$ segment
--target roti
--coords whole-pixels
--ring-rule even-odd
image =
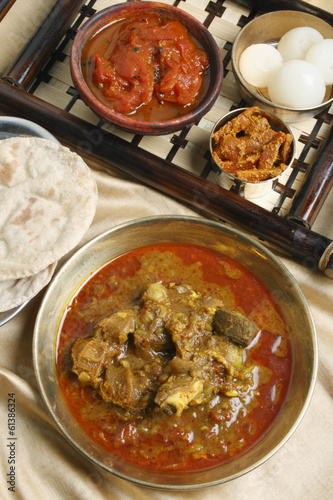
[[[90,169],[80,156],[66,147],[48,140],[36,137],[15,137],[0,141],[0,281],[23,278],[39,273],[58,260],[78,244],[89,227],[94,217],[98,197],[96,184]]]
[[[56,266],[56,262],[44,270],[34,275],[25,278],[0,281],[0,294],[1,298],[0,303],[0,313],[21,305],[36,295],[48,284],[52,277]]]

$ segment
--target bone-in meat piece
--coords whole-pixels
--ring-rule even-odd
[[[89,383],[96,388],[100,383],[102,379],[101,379],[100,375],[103,370],[103,365],[106,353],[108,352],[108,348],[107,344],[99,339],[94,337],[95,338],[79,338],[74,342],[71,353],[73,364],[72,371],[77,374],[80,382],[85,383]]]
[[[203,384],[202,380],[193,378],[189,375],[175,376],[177,375],[171,375],[167,381],[167,382],[160,386],[154,401],[167,413],[171,415],[176,413],[178,417],[192,400],[193,400],[202,392]]]

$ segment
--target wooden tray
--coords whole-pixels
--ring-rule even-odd
[[[81,100],[72,83],[69,68],[69,57],[72,40],[81,24],[98,10],[118,2],[106,0],[58,0],[16,60],[0,81],[0,112],[32,120],[46,128],[60,140],[85,157],[91,158],[104,169],[124,173],[184,202],[204,214],[243,228],[264,241],[288,252],[309,268],[323,271],[333,279],[333,244],[330,239],[311,230],[312,225],[332,187],[333,177],[333,153],[332,112],[327,109],[314,118],[291,126],[297,141],[297,158],[289,175],[285,174],[269,195],[251,202],[219,186],[218,171],[210,159],[208,139],[214,124],[222,115],[235,107],[245,106],[236,87],[230,64],[232,44],[240,29],[262,11],[290,8],[316,14],[333,25],[333,15],[310,6],[304,2],[283,0],[234,2],[227,0],[208,0],[164,1],[185,10],[197,18],[212,32],[222,52],[225,71],[220,95],[211,111],[195,125],[169,136],[147,136],[131,135],[102,122]],[[0,22],[13,4],[16,0],[0,0]]]

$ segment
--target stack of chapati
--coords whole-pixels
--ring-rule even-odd
[[[57,143],[37,137],[14,137],[0,141],[0,312],[7,311],[22,304],[35,295],[50,281],[58,260],[78,244],[89,227],[94,217],[97,201],[97,187],[90,170],[80,156]]]

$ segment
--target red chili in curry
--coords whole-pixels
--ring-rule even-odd
[[[161,121],[178,117],[194,108],[200,100],[207,87],[207,73],[209,62],[207,54],[187,29],[177,20],[165,19],[155,14],[140,14],[134,13],[105,27],[89,40],[84,49],[82,56],[82,69],[84,77],[90,89],[101,102],[118,113],[128,115],[134,118],[147,121]]]
[[[277,304],[271,294],[257,277],[241,264],[228,257],[209,249],[188,244],[166,243],[139,248],[115,258],[89,278],[67,306],[59,332],[57,358],[58,380],[68,407],[83,430],[102,447],[122,460],[152,470],[181,472],[207,469],[234,459],[256,444],[270,429],[278,417],[288,393],[293,367],[293,351],[288,329]],[[138,371],[143,379],[152,368],[157,380],[151,379],[147,390],[139,400],[138,409],[124,408],[103,399],[103,393],[73,373],[73,348],[76,342],[90,342],[97,325],[101,325],[120,311],[121,318],[129,311],[139,313],[143,298],[148,295],[155,301],[154,294],[169,293],[167,300],[170,304],[172,293],[182,293],[181,300],[189,293],[191,304],[201,299],[198,316],[200,328],[204,324],[206,337],[203,343],[202,331],[195,330],[197,336],[190,339],[194,344],[184,344],[183,330],[179,330],[179,323],[173,331],[174,349],[159,318],[156,324],[165,344],[158,350],[155,336],[153,346],[144,341],[146,335],[136,338],[132,328],[104,367],[105,374],[111,366],[117,370],[133,362],[133,353],[138,348],[138,360],[145,358]],[[207,319],[217,302],[229,311],[238,311],[256,325],[259,331],[247,347],[239,347],[215,333]],[[207,385],[202,384],[198,393],[179,409],[176,402],[163,406],[163,397],[158,396],[171,378],[189,380],[191,372],[196,381],[208,376],[202,363],[195,377],[189,367],[203,346],[205,350],[205,358],[209,364],[209,379]],[[239,359],[231,371],[218,363],[219,355],[213,350],[220,340],[227,343],[228,348],[224,356]],[[158,390],[156,398],[140,409],[143,399],[154,390]],[[184,312],[182,308],[169,323],[174,325]],[[144,314],[152,315],[146,301]],[[185,346],[181,357],[176,351]],[[160,302],[156,310],[164,307]],[[152,329],[147,329],[148,339]],[[125,385],[121,393],[127,393]],[[98,372],[96,380],[102,376]],[[177,410],[171,409],[174,403]]]

